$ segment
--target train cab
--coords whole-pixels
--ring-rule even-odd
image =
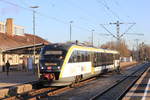
[[[49,81],[54,80],[58,80],[59,78],[59,76],[63,62],[66,55],[66,47],[65,49],[62,45],[54,44],[52,45],[48,45],[43,48],[42,48],[40,56],[40,74],[41,74],[40,78],[43,80],[47,80]]]

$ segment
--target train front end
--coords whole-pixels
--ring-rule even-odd
[[[49,84],[50,83],[55,82],[53,81],[59,80],[59,74],[60,76],[61,69],[64,59],[66,55],[66,51],[62,46],[55,44],[51,45],[48,45],[43,48],[42,48],[40,56],[40,61],[39,59],[40,65],[40,80],[44,82]]]

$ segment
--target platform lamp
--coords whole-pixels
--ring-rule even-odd
[[[34,62],[33,60],[34,68],[35,69],[35,35],[36,33],[35,28],[36,30],[35,25],[35,17],[36,11],[34,10],[40,7],[38,6],[31,6],[30,8],[34,9],[33,10],[33,36],[34,34],[33,41],[34,51],[33,52]],[[33,71],[35,72],[35,70]]]
[[[73,21],[68,22],[70,23],[70,43],[72,40],[72,25]]]
[[[93,29],[91,30],[92,34],[91,39],[92,37],[91,41],[93,47],[94,45],[94,31],[96,30]]]

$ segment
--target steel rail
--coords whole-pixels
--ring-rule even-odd
[[[122,79],[116,83],[112,85],[102,92],[99,93],[90,98],[90,100],[97,100],[98,99],[113,89],[114,89],[120,85],[121,83],[125,82],[128,78],[135,77],[137,77],[127,86],[129,87],[125,89],[125,87],[123,93],[122,93],[114,100],[121,100],[122,98],[130,89],[142,75],[145,71],[146,73],[147,68],[148,69],[147,65],[148,67],[150,63],[147,63],[143,65],[145,67],[141,67],[137,69],[137,70],[133,72],[129,75]],[[142,72],[137,76],[138,75],[134,75],[139,72]]]

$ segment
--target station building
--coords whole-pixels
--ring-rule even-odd
[[[8,59],[12,67],[13,66],[17,66],[22,64],[24,60],[30,57],[33,57],[33,53],[35,48],[35,62],[38,63],[39,58],[39,54],[40,50],[44,45],[49,44],[49,42],[38,36],[33,36],[35,35],[25,33],[24,31],[24,27],[22,26],[16,25],[14,24],[14,20],[11,18],[9,18],[5,21],[7,22],[0,22],[0,71],[2,70],[2,66],[4,66]],[[34,37],[35,39],[35,44],[34,41]]]

